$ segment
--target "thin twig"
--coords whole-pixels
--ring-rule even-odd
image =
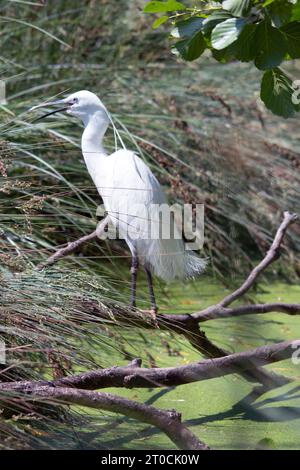
[[[227,296],[218,304],[224,307],[230,305],[234,301],[246,293],[254,284],[259,275],[274,261],[279,257],[279,251],[284,237],[287,230],[289,226],[295,222],[298,218],[297,214],[292,214],[288,212],[284,212],[284,217],[282,223],[278,229],[272,244],[266,255],[262,261],[252,270],[248,277],[245,281],[238,289]]]
[[[42,270],[46,267],[51,266],[62,258],[69,255],[75,251],[82,245],[86,243],[94,240],[100,237],[103,233],[109,221],[109,216],[106,216],[98,225],[96,230],[91,233],[84,236],[72,242],[68,243],[68,245],[59,249],[44,262],[39,264],[37,267],[38,270]]]
[[[204,310],[197,312],[192,315],[195,320],[206,315],[204,314],[211,314],[223,307],[226,307],[242,296],[252,287],[259,276],[267,267],[279,257],[281,245],[284,237],[289,226],[298,220],[298,215],[287,212],[284,212],[284,218],[278,229],[271,246],[263,260],[252,270],[247,278],[240,287],[221,300],[218,304],[211,306]]]
[[[224,308],[220,307],[214,311],[199,313],[197,316],[197,320],[200,322],[204,322],[209,320],[232,317],[256,314],[263,314],[273,312],[279,312],[284,313],[288,315],[300,315],[300,304],[290,304],[279,302],[275,303],[261,304],[256,304],[244,305],[233,308]]]

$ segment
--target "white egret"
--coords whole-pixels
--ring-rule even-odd
[[[81,119],[84,125],[81,143],[83,156],[90,175],[103,201],[106,210],[112,223],[117,227],[120,235],[125,239],[132,255],[131,276],[131,306],[136,308],[136,292],[137,274],[139,263],[143,264],[147,277],[150,295],[151,311],[156,316],[157,310],[152,279],[152,273],[166,280],[193,277],[203,272],[206,265],[206,260],[198,257],[194,252],[185,249],[185,244],[175,227],[176,236],[164,238],[159,229],[159,236],[149,237],[149,221],[160,224],[160,205],[166,203],[166,198],[158,181],[146,164],[135,153],[124,148],[116,151],[110,155],[106,151],[103,145],[103,138],[111,120],[110,116],[104,105],[96,95],[86,90],[83,90],[72,94],[63,99],[34,106],[31,110],[47,106],[59,106],[52,111],[38,118],[37,120],[58,112],[64,111]]]

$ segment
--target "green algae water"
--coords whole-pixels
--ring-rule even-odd
[[[182,418],[196,435],[214,449],[296,449],[299,441],[300,425],[300,389],[299,385],[300,365],[294,365],[288,360],[267,367],[271,370],[288,376],[293,379],[291,383],[259,396],[254,396],[254,386],[237,375],[230,375],[197,383],[172,388],[142,389],[129,390],[117,388],[105,389],[107,391],[161,408],[170,409],[174,408],[182,414]],[[212,341],[232,352],[246,350],[270,343],[300,338],[300,319],[296,316],[290,316],[280,313],[270,313],[261,315],[252,315],[231,319],[214,320],[202,324],[202,328]],[[153,428],[126,418],[101,412],[88,412],[89,416],[88,425],[81,435],[82,443],[91,448],[126,449],[176,449],[164,434]],[[138,356],[142,358],[144,367],[156,366],[161,367],[181,365],[201,360],[201,356],[183,339],[169,332],[156,330],[133,332],[122,330],[123,344],[127,358],[120,362],[120,356],[113,358],[111,354],[105,358],[102,351],[100,360],[102,364],[126,364],[130,359]],[[229,292],[222,285],[207,277],[198,281],[184,285],[174,283],[167,288],[161,287],[158,291],[162,312],[192,313],[216,302]],[[276,282],[259,286],[261,293],[255,295],[255,300],[259,302],[279,301],[293,303],[299,302],[300,294],[300,286]],[[146,287],[143,282],[140,304],[147,296]],[[76,409],[81,413],[88,411]]]

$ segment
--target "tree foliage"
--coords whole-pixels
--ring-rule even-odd
[[[149,1],[143,10],[147,13],[163,14],[153,24],[153,29],[168,21],[172,23],[171,37],[173,52],[179,55],[186,61],[193,61],[197,59],[208,49],[216,60],[223,63],[227,63],[233,60],[244,62],[253,62],[254,66],[263,72],[261,83],[261,98],[267,107],[275,114],[285,117],[289,117],[300,110],[300,106],[296,91],[296,86],[292,80],[279,66],[285,61],[300,58],[300,2],[296,0],[244,0],[194,1],[194,6],[190,7],[178,1],[170,0],[166,1]]]

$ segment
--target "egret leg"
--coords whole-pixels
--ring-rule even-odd
[[[155,318],[158,311],[158,308],[156,303],[154,291],[152,274],[150,269],[146,266],[144,267],[147,277],[148,285],[150,298],[151,310],[153,313],[153,315]]]
[[[130,305],[135,308],[136,306],[136,292],[137,278],[137,274],[139,265],[139,261],[137,256],[133,256],[132,258],[131,273],[131,300]]]

